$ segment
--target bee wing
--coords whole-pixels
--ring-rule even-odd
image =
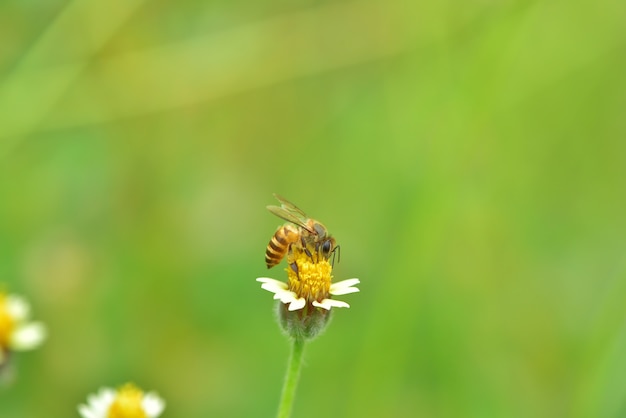
[[[308,218],[303,211],[283,197],[277,194],[274,194],[275,198],[281,203],[280,207],[272,205],[267,206],[267,209],[275,215],[283,219],[301,227],[305,229],[310,232],[312,232],[307,225]]]
[[[306,220],[301,217],[299,213],[295,214],[287,210],[283,207],[274,206],[270,205],[266,207],[270,212],[279,217],[283,219],[301,227],[311,232],[306,225]]]
[[[293,214],[295,214],[302,219],[307,219],[307,217],[304,212],[295,205],[283,197],[275,193],[274,192],[274,197],[281,203],[281,207],[287,211]]]

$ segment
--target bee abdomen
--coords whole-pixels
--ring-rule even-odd
[[[284,225],[279,228],[269,242],[265,254],[265,261],[268,268],[270,268],[276,265],[280,262],[287,252],[291,243],[295,242],[299,236],[297,229],[296,229],[290,225]]]

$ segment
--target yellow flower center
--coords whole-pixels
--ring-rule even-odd
[[[129,383],[123,386],[118,390],[117,395],[114,401],[111,405],[108,411],[107,418],[148,418],[142,406],[143,392],[134,385]]]
[[[288,260],[289,264],[286,270],[288,274],[288,288],[298,296],[306,299],[308,303],[315,301],[319,302],[329,297],[329,291],[332,279],[332,267],[328,260],[322,258],[317,262],[313,262],[310,256],[297,247],[292,249],[292,253]],[[293,268],[294,264],[297,268]]]
[[[13,317],[9,313],[7,307],[7,294],[0,292],[0,350],[7,347],[10,336],[12,334],[15,324]]]

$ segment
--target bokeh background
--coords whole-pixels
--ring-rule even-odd
[[[353,307],[336,311],[327,333],[309,345],[293,417],[626,417],[626,3],[615,1],[276,1],[122,0],[113,1],[5,0],[0,5],[0,282],[32,301],[35,317],[49,325],[50,338],[40,350],[16,355],[14,382],[0,390],[0,417],[77,417],[76,406],[102,385],[116,386],[128,381],[159,392],[168,402],[164,417],[272,417],[276,411],[289,345],[275,323],[271,297],[253,279],[268,275],[263,260],[265,246],[280,221],[264,209],[278,192],[324,223],[341,245],[341,262],[335,267],[335,279],[361,278],[361,293],[343,297]],[[280,266],[268,274],[279,279],[286,277]]]

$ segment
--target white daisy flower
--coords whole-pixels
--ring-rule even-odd
[[[4,362],[8,353],[15,351],[31,350],[39,346],[45,339],[47,335],[46,327],[40,322],[36,322],[30,321],[30,306],[26,300],[21,297],[14,295],[0,292],[0,365]]]
[[[349,307],[348,303],[329,298],[333,295],[343,295],[360,291],[355,285],[360,283],[360,279],[354,278],[332,284],[332,267],[328,260],[312,261],[305,251],[298,251],[298,248],[294,248],[293,253],[295,268],[289,267],[286,270],[288,274],[288,283],[282,282],[274,279],[263,277],[256,279],[264,290],[274,293],[274,298],[287,305],[290,312],[302,309],[309,304],[313,306],[329,310],[333,307]]]
[[[89,395],[87,404],[79,405],[78,410],[80,414],[83,418],[154,418],[159,416],[163,411],[165,407],[165,401],[153,392],[145,393],[132,384],[128,383],[116,390],[108,388],[103,388],[95,395]]]

